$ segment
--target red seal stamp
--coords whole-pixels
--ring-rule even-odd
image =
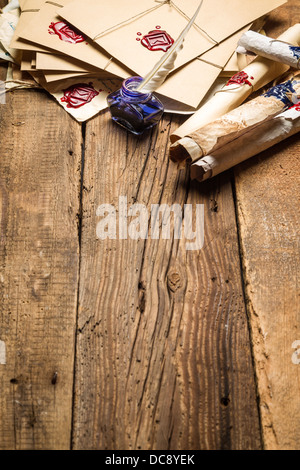
[[[80,43],[85,41],[85,39],[81,33],[80,35],[80,32],[73,29],[67,23],[60,21],[61,22],[54,23],[52,22],[49,27],[49,34],[54,34],[58,35],[61,40],[70,43],[75,44]]]
[[[151,31],[142,38],[141,43],[146,48],[151,51],[162,51],[166,52],[173,44],[174,43],[174,39],[165,31],[156,29]]]
[[[100,93],[95,90],[92,83],[87,84],[81,83],[70,86],[67,90],[63,90],[64,94],[60,101],[67,103],[67,108],[74,108],[76,109],[81,107],[92,101]]]
[[[291,107],[291,109],[295,109],[295,110],[300,112],[300,102],[299,102],[295,104]]]
[[[232,84],[237,84],[242,85],[246,84],[250,86],[252,86],[252,84],[249,80],[249,77],[252,81],[254,78],[255,77],[250,77],[243,71],[236,74],[232,77],[231,78],[226,85],[227,86],[228,86]]]

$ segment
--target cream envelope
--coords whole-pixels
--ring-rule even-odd
[[[106,70],[115,75],[124,78],[133,73],[115,61],[101,48],[96,44],[81,35],[80,33],[70,29],[55,13],[58,7],[56,3],[46,3],[35,16],[33,20],[19,33],[21,38],[66,55],[103,70]],[[66,4],[71,0],[59,0],[62,4]]]
[[[220,75],[226,77],[230,77],[236,73],[244,69],[253,59],[253,57],[250,57],[244,54],[240,54],[235,51],[226,64],[222,71]],[[264,25],[266,21],[266,17],[264,16],[255,21],[250,28],[252,31],[261,32]],[[243,34],[242,30],[240,34]]]
[[[148,73],[164,53],[155,49],[157,41],[161,48],[166,49],[170,44],[171,38],[175,41],[186,25],[188,20],[194,13],[199,4],[199,0],[176,0],[169,2],[150,0],[145,1],[135,0],[104,0],[100,2],[96,0],[86,0],[83,5],[82,1],[76,0],[59,11],[60,15],[104,48],[110,54],[139,75],[143,76]],[[179,52],[175,65],[175,69],[190,61],[211,48],[257,18],[286,2],[286,0],[253,0],[249,2],[243,2],[239,0],[205,0],[196,21],[198,27],[194,26],[187,35],[183,50]]]
[[[119,88],[122,83],[118,80],[107,80],[103,81],[94,77],[90,77],[86,79],[81,78],[72,78],[59,83],[47,84],[42,75],[38,72],[31,74],[39,84],[51,94],[64,109],[78,121],[83,122],[93,117],[108,106],[106,99],[109,93]]]
[[[82,77],[86,77],[91,75],[90,74],[81,72],[74,72],[70,73],[64,72],[65,73],[56,72],[52,72],[42,71],[44,77],[47,83],[59,82],[60,81],[72,78]]]
[[[225,66],[222,72],[221,73],[222,76],[227,77],[227,76],[230,77],[235,73],[243,69],[245,67],[239,68],[239,59],[238,54],[236,51],[231,57]],[[248,65],[247,64],[245,59],[245,63],[244,66]]]
[[[32,51],[23,51],[22,55],[21,68],[20,66],[21,71],[29,71],[36,70],[35,64],[33,67],[33,61],[35,58],[35,53]]]
[[[204,0],[202,8],[200,12],[198,23],[208,34],[219,42],[259,18],[287,2],[287,0],[253,0],[249,1],[235,0]],[[199,4],[199,0],[175,0],[174,3],[190,17],[191,17]]]
[[[235,52],[226,65],[220,75],[221,76],[229,78],[236,73],[243,70],[245,67],[249,65],[249,63],[253,60],[254,56],[249,56],[245,54],[242,54]]]
[[[54,54],[48,54],[37,52],[36,55],[36,66],[37,70],[51,70],[67,72],[91,72],[96,73],[98,69],[90,65],[81,62],[77,60],[67,56]]]
[[[35,45],[31,43],[21,40],[19,36],[20,31],[27,26],[34,17],[38,12],[43,4],[45,4],[45,0],[24,0],[20,1],[21,15],[18,23],[16,27],[14,35],[11,42],[11,47],[16,49],[29,50],[39,50],[43,51],[43,48],[39,48]]]
[[[91,77],[89,76],[95,77],[95,76],[99,79],[104,80],[111,79],[115,79],[115,76],[110,74],[109,73],[104,71],[99,74],[95,75],[95,74],[80,72],[75,72],[45,71],[46,70],[42,71],[44,77],[47,83],[51,83],[60,81],[75,77]]]
[[[193,108],[196,108],[220,73],[235,49],[239,38],[244,32],[248,31],[249,27],[243,29],[206,53],[177,70],[170,75],[165,82],[157,91],[162,97],[175,100]],[[51,72],[39,64],[37,69],[43,69],[45,78],[47,82],[56,81],[74,76],[78,76],[78,70],[68,74],[62,74],[57,71],[61,70],[58,66],[56,70]],[[54,58],[49,57],[49,62]],[[86,71],[82,70],[79,72],[83,73]],[[213,61],[217,64],[215,65],[211,62]],[[47,64],[47,56],[45,62]],[[57,64],[60,64],[58,59]]]
[[[14,38],[11,44],[15,49],[20,50],[24,50],[33,51],[37,52],[37,51],[46,53],[53,52],[51,51],[50,51],[46,48],[40,47],[42,46],[37,46],[36,44],[29,41],[24,40],[19,37],[18,36],[15,40]]]
[[[220,73],[235,49],[239,38],[244,32],[248,31],[249,27],[243,29],[197,59],[195,59],[170,75],[165,82],[157,91],[157,93],[163,101],[168,103],[170,99],[176,101],[175,109],[186,109],[190,106],[189,111],[196,108],[205,96]],[[47,82],[56,81],[76,76],[74,72],[70,74],[62,74],[57,72],[43,71],[44,75]],[[212,60],[216,61],[216,65],[212,64]],[[180,107],[178,103],[182,103]]]
[[[171,99],[165,97],[157,93],[157,95],[164,105],[166,113],[172,113],[190,115],[194,114],[197,110],[207,102],[217,92],[223,88],[226,83],[227,79],[218,77],[211,87],[208,91],[201,103],[197,109],[193,108]]]
[[[19,0],[19,3],[21,10],[23,9],[28,1],[29,0]]]
[[[235,73],[243,70],[253,60],[254,56],[252,55],[241,54],[235,51],[231,58],[229,59],[220,75],[224,77],[231,77]],[[262,32],[265,22],[265,17],[262,17],[253,23],[250,29],[257,32]]]
[[[195,109],[187,106],[175,100],[170,99],[158,94],[157,95],[164,105],[165,111],[167,113],[171,113],[189,115],[193,114],[195,111]],[[52,83],[50,82],[46,85],[44,81],[40,78],[39,82],[52,93],[56,90],[62,91],[61,90],[66,87],[66,80],[72,78],[76,79],[70,83],[78,82],[78,77],[72,77],[71,75],[63,74],[57,74],[58,77],[60,75],[59,79],[64,80],[64,83]],[[221,82],[217,79],[213,87],[206,96],[204,101],[225,84],[224,79]],[[94,78],[93,76],[87,74],[84,76],[80,76],[79,82],[88,82]],[[105,84],[107,85],[107,80],[105,77],[101,77],[102,80],[105,80]],[[116,82],[116,85],[120,86],[120,82]],[[36,75],[36,71],[31,74]],[[97,76],[98,80],[100,78]]]
[[[194,109],[196,108],[220,73],[235,49],[239,38],[244,32],[248,31],[249,27],[243,29],[220,44],[198,58],[192,61],[170,75],[162,86],[156,91],[162,96],[166,98],[175,100]],[[47,82],[55,81],[79,75],[74,71],[69,74],[62,74],[58,72],[59,68],[52,72],[48,71],[45,67],[38,66],[38,69],[44,69],[44,75]],[[49,57],[50,61],[53,58]],[[213,65],[212,61],[216,62]],[[83,73],[82,69],[80,72]]]
[[[170,74],[162,86],[158,88],[157,92],[169,98],[174,99],[194,108],[198,108],[197,107],[221,72],[235,50],[238,41],[242,34],[248,30],[248,26],[224,41],[220,44],[196,59],[187,64],[178,70]]]

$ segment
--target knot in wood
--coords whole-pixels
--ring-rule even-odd
[[[168,274],[167,279],[168,287],[170,291],[175,292],[182,286],[181,278],[179,273],[177,271],[173,271]]]

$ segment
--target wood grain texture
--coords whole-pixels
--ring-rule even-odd
[[[5,343],[7,356],[6,365],[0,365],[0,450],[70,449],[74,353],[74,340],[78,279],[79,246],[77,220],[79,204],[81,151],[81,128],[47,94],[28,90],[12,93],[7,97],[7,105],[0,105],[0,176],[0,220],[1,234],[0,257],[0,340]]]
[[[87,123],[84,183],[78,334],[77,345],[74,429],[74,449],[251,449],[260,448],[260,435],[253,369],[241,279],[235,213],[229,173],[208,186],[190,185],[188,175],[169,162],[167,152],[170,131],[178,122],[171,123],[168,115],[153,132],[140,138],[130,135],[112,123],[107,112]],[[119,196],[127,196],[129,206],[134,203],[144,204],[150,213],[150,204],[194,204],[205,204],[205,244],[202,250],[186,252],[185,240],[174,240],[172,231],[170,240],[98,240],[96,234],[96,227],[101,218],[95,216],[99,204],[111,204],[118,209]]]
[[[251,325],[263,430],[264,444],[265,449],[300,449],[300,409],[299,405],[300,367],[292,357],[296,352],[296,346],[292,348],[294,342],[300,340],[299,277],[299,164],[300,144],[299,137],[297,135],[250,160],[236,169],[236,191],[238,206],[239,221],[248,309]],[[275,37],[283,30],[300,20],[299,0],[292,0],[270,17],[268,33]]]
[[[105,111],[86,125],[84,182],[80,186],[82,129],[51,97],[41,92],[27,90],[11,94],[6,105],[0,105],[0,449],[16,449],[124,449],[188,450],[205,449],[299,449],[299,364],[295,363],[296,341],[300,340],[298,270],[299,263],[298,220],[299,140],[296,136],[236,168],[234,194],[232,190],[233,170],[204,184],[191,183],[188,175],[169,162],[167,153],[169,135],[182,121],[167,115],[156,129],[138,139],[114,125]],[[96,235],[98,205],[108,203],[118,207],[119,196],[126,196],[128,204],[141,203],[150,211],[151,204],[193,204],[204,204],[205,236],[203,249],[186,251],[186,239],[174,240],[172,223],[170,240],[99,240]],[[289,0],[287,4],[270,15],[266,27],[267,34],[275,36],[299,20],[299,0]],[[73,396],[74,358],[76,367]],[[0,66],[0,79],[5,77]]]

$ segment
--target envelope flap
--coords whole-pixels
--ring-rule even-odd
[[[199,16],[196,23],[208,33],[211,37],[220,42],[243,27],[287,2],[287,0],[253,0],[249,1],[233,0],[204,0]],[[199,4],[199,0],[173,0],[177,7],[184,11],[188,17],[192,17],[196,9]]]
[[[143,76],[155,65],[172,41],[176,40],[199,5],[200,0],[176,0],[168,2],[151,0],[141,2],[145,13],[141,16],[141,6],[139,0],[106,0],[86,0],[83,7],[82,0],[74,0],[64,8],[59,9],[58,14],[93,40],[111,55],[137,74]],[[184,46],[177,58],[175,64],[175,69],[204,53],[262,15],[286,2],[286,0],[253,0],[244,2],[240,0],[204,0],[199,14],[196,21],[197,27],[192,27],[185,40]],[[156,28],[166,32],[171,38],[168,44],[167,37],[158,37],[158,31],[155,37],[151,36]]]
[[[38,10],[45,2],[46,4],[46,0],[25,0],[21,1],[19,0],[20,6],[22,12],[29,10]]]
[[[100,2],[97,0],[85,0],[83,8],[82,0],[74,0],[65,7],[59,10],[59,15],[80,29],[92,39],[93,39],[127,22],[133,21],[143,13],[148,14],[166,5],[171,9],[175,8],[183,14],[187,20],[193,16],[201,0],[175,0],[170,2],[154,0],[125,0],[103,0]],[[204,0],[198,17],[195,24],[202,28],[212,37],[218,42],[222,41],[238,30],[274,9],[287,2],[287,0],[253,0],[243,2],[239,0]]]
[[[155,0],[143,0],[142,2],[139,0],[106,0],[99,2],[99,0],[85,0],[84,5],[82,0],[75,0],[70,4],[58,11],[59,15],[66,19],[73,25],[79,24],[86,30],[84,31],[91,39],[95,38],[98,34],[116,27],[116,26],[140,15],[144,12],[150,11],[155,8],[159,8],[161,4],[156,2]]]

